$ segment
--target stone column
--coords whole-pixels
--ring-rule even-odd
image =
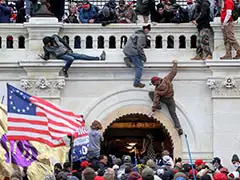
[[[29,36],[26,43],[30,44],[29,45],[29,51],[38,51],[41,49],[43,45],[42,40],[44,36],[51,36],[54,34],[58,34],[61,27],[62,27],[62,23],[58,23],[58,22],[57,18],[53,17],[32,17],[34,18],[30,18],[29,23],[24,23],[24,25],[27,29]]]
[[[222,56],[224,55],[225,50],[223,38],[222,33],[220,18],[219,17],[215,17],[214,20],[215,21],[211,23],[211,26],[213,30],[213,37],[214,35],[213,42],[214,40],[213,45],[213,59],[218,59]]]
[[[213,143],[213,147],[214,157],[218,156],[222,159],[224,166],[231,168],[230,159],[235,152],[236,154],[236,150],[240,148],[240,137],[239,124],[240,110],[239,111],[240,103],[240,71],[239,73],[240,61],[217,61],[213,62],[206,63],[212,71],[212,77],[208,77],[207,84],[212,92],[212,115]]]

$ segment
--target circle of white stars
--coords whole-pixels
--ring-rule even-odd
[[[25,113],[30,110],[30,108],[32,105],[32,103],[29,103],[29,107],[28,105],[27,107],[22,109],[18,108],[17,107],[12,100],[12,95],[10,94],[17,93],[15,94],[19,94],[24,98],[22,99],[26,99],[26,98],[23,94],[23,93],[18,90],[14,91],[13,89],[12,91],[11,89],[9,98],[10,102],[10,106],[11,104],[14,111],[15,109],[18,113],[22,112]]]

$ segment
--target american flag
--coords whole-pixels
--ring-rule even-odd
[[[51,147],[56,147],[66,145],[62,139],[62,138],[68,135],[74,135],[80,129],[85,131],[85,123],[81,115],[76,115],[72,112],[63,109],[45,100],[35,96],[32,96],[8,84],[7,83],[8,103],[8,131],[7,135],[9,140],[29,140],[41,142],[46,144]]]

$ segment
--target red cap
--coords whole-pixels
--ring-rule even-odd
[[[193,4],[193,0],[187,0],[187,4]]]
[[[90,5],[88,4],[84,4],[83,3],[82,8],[89,8]]]
[[[80,166],[83,168],[85,168],[89,166],[91,164],[87,161],[82,161]]]
[[[152,84],[156,83],[159,79],[159,77],[155,76],[151,78],[151,82]]]
[[[205,163],[205,161],[204,163],[202,159],[197,159],[195,162],[195,166],[198,166],[206,164]]]

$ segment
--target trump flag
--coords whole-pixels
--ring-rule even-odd
[[[38,97],[30,95],[8,84],[7,86],[8,100],[8,129],[7,136],[8,140],[27,140],[36,141],[47,144],[48,146],[53,147],[64,146],[65,144],[62,138],[68,135],[73,136],[78,130],[80,128],[85,126],[85,123],[81,115],[76,115],[72,112],[61,108],[56,105]]]

